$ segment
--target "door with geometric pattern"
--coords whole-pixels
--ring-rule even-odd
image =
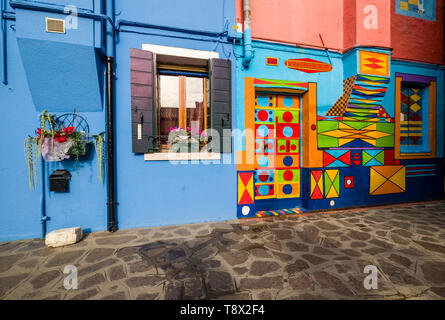
[[[257,200],[300,198],[301,181],[300,176],[300,107],[301,101],[300,96],[296,95],[264,94],[260,93],[256,93],[255,100],[255,161],[254,184],[254,194],[256,207],[262,202]]]

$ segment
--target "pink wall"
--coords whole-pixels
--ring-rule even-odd
[[[437,0],[437,18],[435,22],[395,14],[395,0],[251,0],[252,12],[252,38],[257,39],[319,47],[322,46],[319,34],[321,34],[326,47],[336,50],[343,51],[358,45],[393,48],[393,58],[400,59],[415,60],[440,64],[444,64],[444,44],[443,15],[442,8],[445,0]],[[242,0],[236,0],[237,22],[242,22]]]
[[[322,35],[326,47],[341,50],[343,45],[343,38],[342,27],[343,23],[342,14],[342,4],[343,0],[277,0],[273,1],[269,0],[251,0],[252,18],[252,38],[259,39],[316,46],[322,46],[319,34]],[[242,0],[237,0],[237,18],[242,17]]]
[[[345,31],[343,31],[343,48],[349,48],[355,46],[356,42],[357,33],[356,32],[356,19],[357,13],[356,4],[356,0],[344,0],[343,7],[343,26]]]
[[[444,27],[443,12],[444,0],[436,0],[436,21],[429,21],[411,17],[395,14],[395,4],[392,0],[391,13],[392,11],[392,36],[393,58],[400,59],[415,60],[439,64],[444,64]]]
[[[391,4],[395,0],[356,0],[356,45],[383,47],[391,47],[391,12],[390,14]],[[345,33],[349,31],[346,28]]]

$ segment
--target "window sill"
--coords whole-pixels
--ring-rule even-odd
[[[221,160],[221,154],[219,153],[198,152],[194,153],[177,153],[162,152],[158,153],[148,153],[144,155],[144,161],[171,161],[192,160]]]

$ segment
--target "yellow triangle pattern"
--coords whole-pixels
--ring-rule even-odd
[[[239,203],[245,191],[247,190],[248,193],[253,200],[254,198],[254,191],[253,178],[253,174],[252,176],[249,180],[247,184],[248,185],[244,185],[240,176],[239,174],[238,176],[238,203]]]
[[[406,188],[406,170],[405,166],[394,165],[392,166],[378,166],[370,168],[370,195],[388,194],[405,192]]]

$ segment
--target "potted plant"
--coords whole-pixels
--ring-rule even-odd
[[[200,130],[199,129],[195,130],[191,128],[184,129],[181,127],[174,127],[170,129],[168,141],[169,152],[194,152],[194,145],[198,145],[198,150],[202,150],[202,147],[206,145],[207,141],[205,133]]]

